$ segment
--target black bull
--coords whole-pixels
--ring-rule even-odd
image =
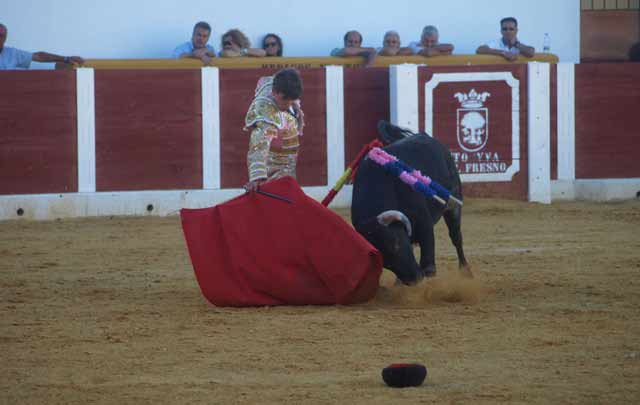
[[[471,275],[464,255],[461,228],[461,206],[451,202],[445,206],[433,199],[425,196],[411,188],[394,175],[387,172],[381,166],[369,159],[364,159],[358,168],[354,181],[351,209],[352,222],[356,230],[382,253],[385,267],[392,271],[404,284],[413,284],[425,277],[436,275],[434,226],[442,216],[445,220],[451,240],[456,249],[460,267],[467,275]],[[378,127],[382,140],[387,145],[383,149],[408,165],[420,171],[451,191],[452,195],[462,200],[462,189],[458,172],[448,149],[437,140],[424,133],[414,134],[381,120]],[[420,264],[416,261],[413,251],[413,243],[420,246]]]

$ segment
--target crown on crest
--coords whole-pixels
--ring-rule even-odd
[[[475,108],[482,107],[483,104],[490,95],[491,94],[487,92],[477,93],[473,88],[468,94],[459,92],[454,94],[454,97],[458,99],[462,107],[469,108]]]

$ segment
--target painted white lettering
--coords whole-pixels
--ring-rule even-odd
[[[480,162],[478,163],[475,162],[471,163],[466,163],[464,166],[464,173],[504,173],[507,169],[507,164],[504,162]]]

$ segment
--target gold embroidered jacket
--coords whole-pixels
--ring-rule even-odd
[[[271,180],[286,176],[296,177],[296,163],[299,146],[298,131],[298,121],[290,111],[280,111],[271,97],[273,77],[263,77],[258,82],[254,99],[250,106],[245,118],[245,130],[251,129],[251,134],[247,160],[250,181],[261,179]]]

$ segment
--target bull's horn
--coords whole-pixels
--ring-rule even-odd
[[[409,237],[411,237],[412,233],[412,227],[410,222],[406,215],[399,211],[395,210],[389,210],[384,212],[383,212],[377,216],[378,223],[384,226],[389,226],[392,222],[399,221],[403,224]]]

